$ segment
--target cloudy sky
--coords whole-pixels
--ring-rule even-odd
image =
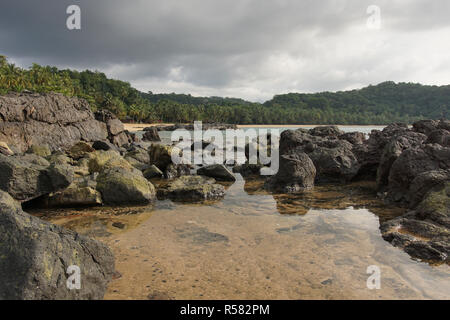
[[[333,91],[357,88],[389,80],[441,85],[450,83],[450,1],[404,0],[163,0],[149,0],[0,0],[0,53],[8,56],[10,60],[23,67],[28,67],[34,62],[62,67],[99,70],[114,78],[128,81],[142,91],[188,93],[205,96],[217,95],[238,97],[256,101],[264,101],[279,93]],[[67,30],[67,7],[74,4],[81,8],[81,30]],[[380,8],[381,28],[373,29],[373,11],[368,14],[367,10],[373,4]]]

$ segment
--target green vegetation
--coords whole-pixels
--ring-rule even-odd
[[[409,123],[422,119],[436,119],[449,116],[450,108],[450,86],[425,86],[420,84],[387,82],[357,90],[333,93],[327,92],[308,94],[290,93],[276,96],[271,100],[261,104],[234,98],[208,97],[195,97],[183,94],[163,94],[143,93],[132,87],[129,83],[117,80],[109,79],[102,72],[63,70],[48,66],[44,67],[36,64],[28,69],[19,68],[8,62],[4,56],[0,56],[0,95],[10,91],[59,92],[69,96],[76,96],[88,99],[93,110],[107,109],[113,112],[123,120],[138,122],[177,122],[185,123],[200,120],[207,122],[220,122],[242,124],[385,124],[393,122],[404,122]]]

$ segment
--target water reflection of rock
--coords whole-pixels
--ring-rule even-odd
[[[344,185],[338,184],[332,184],[316,185],[313,189],[293,194],[271,193],[264,190],[264,184],[265,180],[259,176],[251,176],[245,178],[244,191],[250,195],[272,195],[277,204],[277,209],[280,214],[293,214],[302,215],[307,213],[310,209],[343,210],[352,207],[356,209],[364,208],[368,209],[379,217],[381,223],[405,213],[403,209],[392,206],[387,206],[380,200],[376,196],[376,183],[368,181],[362,181]]]

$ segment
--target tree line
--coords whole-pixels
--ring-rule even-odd
[[[154,94],[150,92],[144,93],[134,88],[127,82],[107,78],[105,74],[97,71],[78,71],[34,64],[28,69],[20,68],[7,61],[6,57],[0,55],[0,94],[5,94],[11,91],[20,92],[27,90],[34,92],[57,92],[86,99],[93,110],[106,109],[111,111],[124,121],[152,123],[159,122],[188,123],[198,120],[205,122],[218,122],[242,124],[383,124],[395,122],[411,123],[421,119],[431,119],[446,118],[450,111],[450,86],[428,86],[419,84],[386,82],[356,90],[337,92],[326,92],[310,94],[293,93],[278,95],[264,103],[255,103],[236,98],[208,97],[195,97],[188,94]]]

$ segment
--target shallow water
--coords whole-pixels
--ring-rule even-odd
[[[405,253],[382,239],[379,229],[379,221],[402,214],[402,209],[386,207],[374,197],[373,183],[360,183],[347,186],[317,186],[313,191],[297,195],[271,195],[261,189],[262,181],[257,179],[245,182],[239,174],[238,181],[228,187],[225,199],[219,202],[201,205],[177,204],[170,201],[157,201],[154,207],[74,209],[39,211],[45,219],[100,239],[110,246],[116,257],[116,268],[122,276],[112,281],[104,299],[411,299],[450,298],[449,265],[432,266],[413,260]],[[367,289],[367,266],[377,265],[381,271],[381,290]]]

